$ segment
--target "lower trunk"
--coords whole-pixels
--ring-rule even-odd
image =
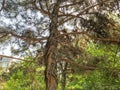
[[[46,90],[57,90],[57,85],[58,87],[57,82],[57,80],[55,76],[53,75],[51,74],[53,73],[49,74],[48,74],[47,70],[45,73],[46,83]]]
[[[56,64],[57,65],[53,59],[48,59],[48,61],[46,63],[45,78],[46,84],[46,90],[57,90],[58,87],[57,82],[56,68]]]

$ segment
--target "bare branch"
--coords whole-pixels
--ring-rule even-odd
[[[47,11],[49,15],[50,18],[51,15],[50,10],[48,6],[48,2],[49,4],[48,0],[45,0],[47,9]]]
[[[35,62],[33,61],[32,61],[24,59],[11,56],[5,55],[0,54],[0,57],[4,58],[2,57],[7,58],[11,58],[9,60],[15,59],[16,60],[28,62]]]
[[[97,38],[93,37],[86,33],[85,35],[89,37],[91,39],[97,41],[102,41],[114,43],[118,43],[119,45],[120,41],[120,38]]]
[[[5,0],[3,0],[1,9],[0,10],[1,12],[4,7],[5,5]]]
[[[79,18],[79,16],[83,14],[85,12],[96,6],[100,5],[102,3],[99,3],[92,5],[85,8],[85,9],[81,11],[76,15],[69,14],[59,15],[59,17],[62,16],[72,16],[70,17],[66,20],[65,20],[62,22],[58,24],[61,25],[70,20],[74,19],[75,18]],[[108,2],[108,0],[104,0],[106,1],[102,1],[104,2]]]
[[[98,69],[96,67],[88,66],[84,66],[76,63],[70,60],[66,59],[59,59],[61,60],[73,65],[74,65],[80,68],[81,69],[89,70],[93,70]]]
[[[94,38],[94,40],[100,41],[104,41],[114,43],[120,43],[120,39],[108,38]]]
[[[8,33],[17,38],[18,38],[31,42],[38,43],[42,41],[42,40],[46,40],[47,38],[48,37],[38,38],[32,38],[28,37],[30,38],[23,36],[17,35],[16,33],[10,32]]]
[[[42,5],[40,1],[39,2],[40,8],[37,8],[39,7],[35,4],[37,3],[33,1],[35,0],[31,0],[31,4],[33,5],[35,9],[39,10],[41,13],[45,14],[50,15],[50,13],[48,11],[44,10]]]
[[[13,59],[24,61],[24,59],[18,58],[12,56],[2,55],[0,53],[0,57],[3,57]]]
[[[0,33],[7,35],[6,36],[10,34],[11,36],[22,39],[23,40],[33,43],[39,43],[43,40],[47,40],[48,37],[36,38],[28,37],[30,38],[23,36],[21,36],[11,31],[1,31]]]

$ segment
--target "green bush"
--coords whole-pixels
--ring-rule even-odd
[[[11,75],[9,79],[6,83],[5,88],[5,90],[44,90],[45,88],[44,78],[43,74],[44,75],[43,73],[44,67],[42,67],[44,66],[40,67],[34,62],[30,62],[30,61],[28,62],[22,62],[18,64],[15,68],[12,68],[8,74],[10,73],[10,75]]]

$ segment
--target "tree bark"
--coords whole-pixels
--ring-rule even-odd
[[[65,62],[65,63],[62,73],[62,81],[61,79],[62,90],[65,90],[66,82],[67,69],[68,63]]]
[[[58,15],[59,5],[61,1],[62,0],[57,0],[57,1],[54,7],[51,15],[50,16],[51,21],[49,29],[50,33],[50,35],[47,42],[46,47],[45,55],[44,56],[46,68],[45,71],[45,78],[46,86],[46,90],[57,90],[58,88],[57,80],[56,69],[57,69],[56,66],[57,66],[55,54],[56,54],[57,46],[57,39],[56,41],[58,34],[57,26],[58,24]]]

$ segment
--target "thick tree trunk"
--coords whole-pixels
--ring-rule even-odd
[[[45,76],[46,86],[46,90],[57,90],[58,87],[57,82],[56,69],[57,69],[56,67],[57,65],[55,56],[57,48],[57,39],[56,41],[58,34],[57,28],[58,20],[58,15],[59,5],[61,1],[59,0],[57,0],[57,1],[53,9],[53,11],[50,17],[51,21],[50,28],[49,26],[50,30],[49,28],[50,31],[50,35],[47,42],[45,54],[44,59],[45,57],[45,66],[46,64]]]

